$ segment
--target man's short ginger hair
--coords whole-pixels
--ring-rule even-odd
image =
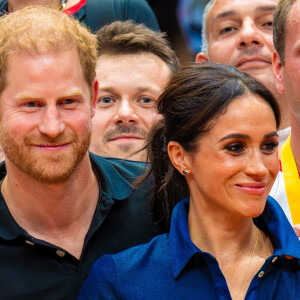
[[[161,58],[168,66],[172,73],[175,73],[179,68],[179,61],[175,53],[171,48],[164,32],[162,33],[154,31],[142,24],[136,24],[131,21],[116,21],[99,29],[96,34],[98,42],[98,56],[105,54],[113,55],[134,54],[144,52],[151,53]]]
[[[96,36],[91,33],[88,29],[76,20],[57,10],[41,6],[29,6],[11,13],[0,18],[0,95],[3,91],[6,84],[6,76],[8,65],[8,58],[10,54],[21,52],[25,52],[32,55],[40,55],[51,52],[58,52],[74,48],[77,49],[84,77],[91,88],[96,74],[95,70],[97,58],[97,43]]]

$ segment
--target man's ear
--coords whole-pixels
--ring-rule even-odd
[[[175,167],[182,175],[184,170],[188,172],[189,174],[190,169],[189,156],[188,154],[178,142],[173,141],[169,142],[169,143],[167,148],[169,157],[174,167]]]
[[[208,61],[208,57],[206,53],[204,52],[199,52],[196,56],[196,63],[199,63]]]
[[[93,83],[92,92],[91,115],[92,118],[95,115],[96,107],[98,96],[99,85],[98,84],[98,80],[95,78]]]
[[[283,94],[285,91],[284,83],[283,78],[283,66],[278,53],[274,50],[273,54],[272,63],[272,68],[275,79],[275,84],[277,89],[279,93]]]

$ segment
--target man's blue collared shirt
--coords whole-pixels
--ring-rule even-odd
[[[175,207],[172,217],[170,234],[164,234],[155,238],[149,243],[135,247],[115,255],[106,255],[97,261],[91,270],[90,274],[82,289],[78,299],[165,299],[231,299],[227,284],[215,258],[211,255],[198,249],[192,242],[189,234],[187,221],[189,205],[189,199],[184,199]],[[300,243],[279,205],[272,198],[268,199],[263,215],[253,220],[256,226],[268,234],[273,242],[274,251],[254,277],[248,289],[245,299],[258,300],[281,300],[286,299],[293,300],[300,299],[300,270],[299,266],[300,250]],[[288,259],[283,256],[288,255],[295,258]]]

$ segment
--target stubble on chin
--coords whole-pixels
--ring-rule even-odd
[[[0,129],[0,142],[7,159],[21,171],[40,182],[49,184],[60,183],[65,181],[74,173],[86,154],[90,145],[91,133],[90,127],[86,129],[85,133],[80,139],[72,130],[64,134],[55,139],[51,139],[46,136],[42,137],[30,136],[25,137],[24,140],[17,140],[2,127]],[[43,153],[39,149],[35,149],[35,144],[48,145],[63,144],[68,143],[67,148],[60,153]]]

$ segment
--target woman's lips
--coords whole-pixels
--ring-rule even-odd
[[[240,184],[236,184],[235,186],[241,191],[249,194],[256,195],[261,195],[265,194],[266,189],[267,185],[266,183],[242,183]]]

